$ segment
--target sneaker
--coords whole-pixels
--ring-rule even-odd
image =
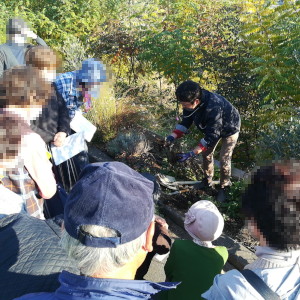
[[[203,178],[201,182],[194,185],[193,188],[197,190],[202,190],[207,188],[211,186],[212,185],[212,181],[210,180],[207,179],[209,178]]]

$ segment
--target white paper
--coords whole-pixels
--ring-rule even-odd
[[[158,261],[162,262],[165,258],[169,256],[169,252],[167,253],[162,255],[156,254],[155,254],[154,258]]]
[[[74,156],[79,153],[85,150],[85,145],[84,136],[83,132],[79,132],[71,135],[67,137],[65,141],[63,146],[59,147],[57,147],[53,145],[51,147],[52,154],[55,165],[58,165]]]
[[[80,111],[76,111],[75,114],[75,115],[70,124],[71,128],[72,129],[76,132],[82,132],[84,133],[84,137],[86,141],[90,142],[96,131],[96,126],[95,126],[89,121],[84,117]]]

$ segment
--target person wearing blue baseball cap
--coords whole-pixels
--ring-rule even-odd
[[[99,89],[100,83],[107,81],[106,66],[101,62],[93,58],[89,59],[85,60],[82,63],[81,69],[74,71],[60,74],[54,82],[55,87],[58,94],[62,96],[66,103],[71,119],[75,116],[75,112],[85,103],[88,98],[93,97],[97,97],[99,93]],[[89,107],[85,107],[86,111]]]
[[[88,299],[92,300],[103,299],[153,299],[153,296],[163,290],[168,290],[176,287],[179,283],[156,283],[143,280],[134,280],[135,273],[144,260],[148,252],[153,251],[152,240],[154,232],[154,222],[153,183],[123,163],[118,162],[92,163],[84,169],[69,195],[65,208],[64,219],[64,231],[62,235],[62,245],[70,257],[76,261],[80,272],[80,276],[63,270],[59,277],[60,287],[53,293],[42,293],[30,294],[17,298],[24,300],[28,299],[39,300],[67,300],[72,299],[81,300]]]
[[[101,62],[93,58],[90,58],[83,61],[81,68],[82,69],[60,74],[53,83],[58,96],[63,98],[66,104],[69,114],[71,120],[75,117],[76,111],[80,111],[81,106],[84,112],[88,112],[92,108],[91,97],[96,98],[99,96],[100,88],[100,84],[107,81],[107,74],[105,65]],[[89,162],[87,149],[87,145],[85,145],[85,151],[81,152],[72,158],[78,175]]]

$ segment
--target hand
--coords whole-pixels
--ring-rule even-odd
[[[157,223],[162,227],[168,229],[169,226],[164,218],[157,216],[155,216],[155,222]]]
[[[175,140],[175,137],[171,135],[170,135],[166,137],[165,140],[164,146],[166,147],[171,145]]]
[[[196,156],[196,154],[192,151],[191,151],[187,153],[180,153],[176,155],[178,159],[178,162],[184,162],[192,157]]]
[[[54,137],[53,144],[58,147],[59,147],[63,146],[67,135],[65,132],[58,132]]]
[[[23,33],[26,37],[31,38],[35,40],[37,39],[37,34],[36,34],[31,30],[29,28],[25,28],[23,31]]]

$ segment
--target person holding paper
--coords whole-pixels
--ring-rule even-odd
[[[61,96],[55,92],[54,84],[52,84],[51,96],[47,104],[43,109],[39,117],[35,120],[31,120],[31,129],[40,135],[46,144],[52,143],[57,147],[63,146],[66,138],[70,133],[70,119],[65,102]],[[60,63],[56,53],[50,48],[42,46],[36,46],[38,47],[31,48],[26,55],[26,64],[34,67],[38,69],[42,77],[46,81],[52,83],[56,77],[56,70]]]
[[[82,106],[84,112],[89,111],[92,107],[91,98],[97,98],[99,95],[101,83],[106,81],[107,77],[105,65],[93,58],[82,61],[81,69],[74,71],[61,74],[55,80],[54,84],[57,94],[63,98],[66,104],[70,117],[77,127],[80,120],[76,120],[76,116],[82,112],[80,110]],[[85,151],[81,152],[73,158],[78,175],[89,162],[87,150],[87,145]]]

